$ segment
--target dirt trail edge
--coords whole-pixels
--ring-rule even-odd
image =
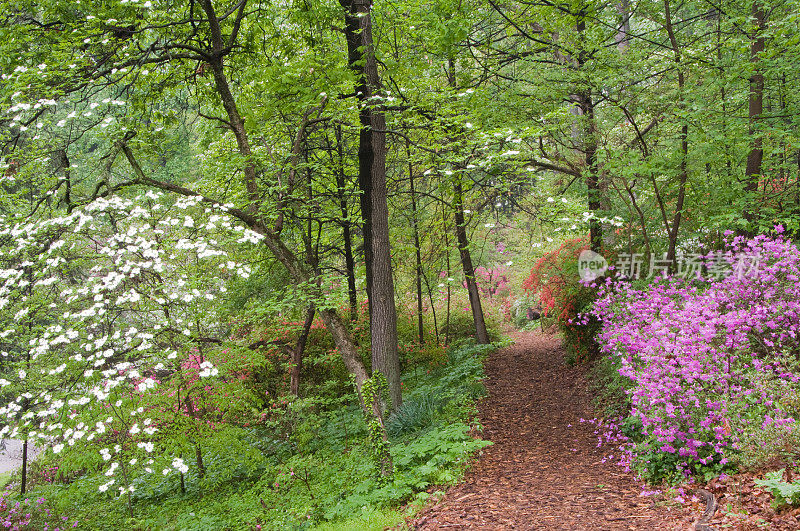
[[[495,443],[484,451],[462,483],[450,489],[439,504],[425,508],[410,525],[411,529],[426,530],[453,529],[561,529],[575,530],[688,529],[692,518],[681,510],[655,505],[650,498],[641,496],[642,488],[618,466],[600,462],[609,449],[598,448],[593,426],[579,421],[593,417],[584,369],[566,367],[560,341],[558,337],[534,332],[514,332],[514,344],[491,355],[486,363],[486,383],[489,395],[480,406],[485,438]]]

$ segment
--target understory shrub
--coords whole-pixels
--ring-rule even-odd
[[[403,516],[391,508],[407,502],[426,499],[429,486],[451,484],[462,475],[474,452],[491,443],[479,439],[476,400],[484,395],[482,361],[493,345],[477,345],[471,340],[456,342],[446,353],[445,362],[431,367],[429,371],[411,371],[404,373],[404,405],[387,419],[394,473],[390,479],[377,477],[358,400],[352,392],[344,396],[275,397],[261,420],[248,426],[226,426],[215,431],[212,438],[196,439],[202,446],[205,469],[202,475],[194,462],[193,446],[188,445],[184,454],[186,469],[183,474],[132,474],[132,517],[128,511],[122,494],[111,489],[98,495],[98,485],[108,480],[101,457],[87,462],[85,474],[68,484],[55,483],[39,485],[35,494],[51,500],[53,513],[71,514],[70,526],[77,519],[81,528],[96,531],[123,529],[203,530],[230,529],[307,529],[327,522],[335,529],[362,529],[365,521],[391,518],[395,524]],[[74,450],[66,449],[60,455],[44,455],[55,466]]]
[[[783,477],[786,469],[782,469],[777,471],[766,474],[764,480],[755,480],[754,483],[759,486],[764,487],[770,490],[774,497],[774,501],[773,505],[778,508],[788,505],[797,506],[800,502],[800,482],[796,481],[785,481]]]
[[[759,236],[749,240],[739,237],[726,241],[725,261],[729,264],[730,274],[723,278],[689,278],[665,277],[642,289],[636,289],[628,282],[605,279],[592,314],[603,323],[597,339],[627,382],[631,416],[641,422],[641,437],[633,453],[633,466],[651,480],[673,477],[675,472],[687,474],[720,470],[724,467],[753,461],[750,450],[769,434],[776,450],[797,437],[800,414],[797,385],[800,380],[800,251],[795,244],[780,237]]]
[[[565,241],[559,248],[549,252],[543,256],[534,264],[529,276],[523,283],[523,289],[530,294],[537,296],[541,303],[543,314],[548,317],[554,317],[563,338],[568,362],[582,362],[593,358],[597,351],[593,338],[598,327],[598,322],[586,313],[594,300],[596,290],[580,282],[578,271],[578,258],[581,252],[589,248],[587,237]],[[578,319],[581,314],[584,318]]]
[[[541,312],[538,297],[531,293],[524,293],[522,296],[511,299],[509,310],[510,318],[516,328],[522,328],[539,319]]]
[[[76,527],[78,522],[67,517],[57,515],[42,496],[28,497],[20,497],[14,496],[7,490],[0,493],[0,527],[18,530],[28,529],[33,530],[62,531]]]

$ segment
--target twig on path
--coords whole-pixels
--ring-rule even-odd
[[[703,489],[698,490],[698,494],[704,497],[706,502],[706,508],[704,512],[695,523],[692,529],[695,531],[714,531],[714,528],[708,524],[712,520],[717,509],[717,502],[715,496],[710,492]]]

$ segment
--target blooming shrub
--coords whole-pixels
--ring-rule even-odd
[[[800,249],[785,239],[760,236],[750,240],[737,237],[727,242],[726,259],[734,265],[743,254],[759,257],[746,271],[736,271],[722,279],[685,279],[666,277],[643,289],[636,289],[629,283],[606,280],[592,313],[603,322],[598,337],[602,350],[615,358],[621,375],[630,380],[631,415],[640,422],[645,441],[636,451],[641,469],[653,476],[669,476],[669,470],[690,473],[709,466],[723,466],[746,447],[745,442],[761,431],[794,431],[800,408],[795,387],[800,378],[800,336]]]
[[[490,299],[508,286],[510,273],[509,269],[504,265],[500,265],[493,267],[478,266],[474,271],[476,280],[478,287],[482,294],[487,295]]]
[[[35,501],[28,498],[18,501],[14,499],[8,490],[0,492],[0,526],[7,529],[19,530],[24,529],[33,529],[45,531],[55,531],[71,529],[78,527],[78,521],[71,521],[65,516],[59,517],[51,511],[43,497],[38,497]]]
[[[587,309],[594,299],[594,288],[581,284],[578,272],[578,258],[581,252],[589,247],[587,238],[566,240],[559,248],[544,255],[535,263],[528,278],[523,283],[523,289],[531,295],[538,295],[544,315],[555,318],[564,339],[569,359],[576,361],[587,360],[593,355],[595,348],[592,337],[597,323],[590,318],[576,319]]]

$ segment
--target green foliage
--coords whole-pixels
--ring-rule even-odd
[[[513,323],[516,328],[522,329],[533,324],[538,324],[541,317],[541,314],[538,318],[532,319],[529,318],[529,310],[537,308],[539,302],[537,297],[530,293],[525,293],[524,295],[514,300],[511,306],[510,312]]]
[[[305,527],[329,514],[367,522],[374,507],[415,496],[419,486],[459,467],[456,447],[473,450],[474,402],[482,396],[480,349],[457,341],[475,332],[462,288],[453,230],[454,185],[459,183],[474,263],[478,268],[539,258],[530,299],[541,300],[562,331],[570,363],[592,358],[595,323],[575,319],[592,301],[593,293],[577,283],[572,252],[584,243],[590,219],[600,219],[608,247],[656,256],[674,235],[687,253],[718,244],[723,229],[770,229],[779,221],[795,232],[800,209],[796,165],[798,128],[796,3],[765,2],[767,25],[756,29],[749,3],[727,5],[709,25],[705,3],[674,4],[678,27],[668,36],[660,2],[643,2],[627,14],[613,4],[562,5],[441,0],[376,3],[370,15],[383,88],[373,102],[385,106],[392,257],[400,308],[398,331],[407,402],[386,420],[387,442],[378,416],[364,421],[329,333],[316,321],[307,340],[298,399],[287,397],[291,354],[308,303],[346,313],[343,231],[349,231],[360,308],[348,327],[368,368],[370,336],[363,294],[363,236],[357,179],[362,122],[353,98],[356,79],[341,32],[345,14],[339,2],[296,2],[226,7],[217,2],[0,1],[8,22],[0,28],[0,211],[14,220],[56,219],[96,200],[115,201],[141,188],[208,196],[188,218],[167,216],[168,199],[136,200],[154,213],[139,233],[158,243],[146,251],[125,241],[110,253],[96,252],[130,228],[130,215],[115,212],[79,238],[70,228],[17,255],[13,248],[33,232],[17,228],[2,242],[4,278],[25,280],[0,300],[2,406],[13,405],[23,425],[14,435],[67,446],[59,457],[45,456],[43,464],[58,466],[66,484],[49,485],[34,468],[34,485],[55,490],[84,514],[105,504],[116,528],[245,528],[251,525]],[[98,447],[120,445],[115,464],[150,459],[127,434],[141,429],[128,414],[142,407],[159,432],[153,441],[166,462],[203,453],[206,474],[194,465],[180,478],[130,472],[138,514],[129,522],[111,491],[92,507],[108,464],[97,454]],[[275,230],[280,255],[290,254],[315,277],[301,283],[261,244],[234,253],[251,275],[235,275],[224,259],[212,259],[205,268],[178,242],[204,239],[224,253],[237,249],[205,208],[215,202],[257,218],[261,236]],[[732,426],[743,431],[742,462],[757,462],[760,444],[791,457],[799,434]],[[602,362],[596,366],[600,405],[609,416],[627,408],[626,383]],[[123,362],[130,378],[99,407],[69,404]],[[143,343],[115,344],[114,358],[97,367],[93,382],[81,380],[87,356],[99,356],[93,342],[127,329]],[[180,363],[163,359],[169,350],[182,357],[202,343],[201,361],[221,368],[206,386],[182,377]],[[53,285],[22,267],[61,239]],[[731,110],[747,106],[756,72],[763,75],[767,111],[757,118]],[[367,463],[371,449],[378,460],[398,462],[394,479],[378,485]],[[85,321],[74,316],[97,295],[109,296],[104,317]],[[37,340],[58,338],[62,324],[78,336],[33,357]],[[490,323],[499,311],[519,326],[527,325],[522,302],[512,312],[506,307],[485,306]],[[110,428],[84,444],[74,434],[87,435],[119,400]],[[99,285],[100,275],[141,268],[115,290]],[[751,183],[745,175],[746,158],[757,144],[764,160]],[[35,426],[52,399],[59,399],[52,431]],[[141,378],[158,377],[161,390],[131,398]],[[668,477],[672,463],[647,461],[641,469],[655,477]],[[500,259],[490,250],[501,238],[515,239],[514,253]],[[379,401],[385,382],[376,374],[361,397]],[[601,180],[597,204],[587,211],[588,177]],[[147,269],[152,248],[170,260],[166,271]],[[424,312],[425,346],[418,345],[416,302]],[[758,33],[767,43],[757,58],[747,52]],[[760,406],[742,399],[742,418],[751,420]],[[416,203],[412,209],[405,185],[415,177]],[[779,405],[797,417],[796,395]],[[143,170],[119,151],[123,142],[135,155]],[[619,19],[631,26],[620,43]],[[115,303],[127,292],[142,298]],[[574,239],[556,252],[561,236]],[[196,410],[185,412],[187,394]],[[417,301],[416,280],[425,286]],[[225,514],[226,498],[236,515]],[[448,353],[439,343],[455,342]]]
[[[595,361],[590,370],[590,387],[592,392],[594,404],[603,418],[613,418],[626,417],[630,411],[631,403],[629,396],[626,391],[632,387],[632,381],[619,373],[619,361],[614,357],[605,356]],[[635,417],[627,417],[632,419]]]
[[[771,472],[766,474],[764,480],[754,480],[755,484],[769,489],[774,497],[774,505],[778,508],[789,505],[793,506],[800,505],[800,481],[787,482],[783,479],[785,468],[777,471]]]
[[[124,503],[109,503],[120,498],[111,492],[98,495],[97,486],[105,482],[105,462],[94,452],[71,446],[58,455],[44,455],[43,470],[69,460],[82,463],[84,472],[65,481],[39,483],[33,496],[38,493],[52,501],[54,511],[76,518],[82,527],[100,531],[122,529],[204,530],[229,529],[300,529],[321,525],[323,529],[377,529],[400,520],[404,516],[391,508],[410,501],[423,502],[431,485],[444,485],[459,480],[473,453],[490,444],[477,438],[476,400],[484,395],[482,359],[494,346],[479,346],[470,341],[460,341],[447,351],[446,363],[418,375],[406,374],[406,403],[386,420],[392,435],[386,446],[394,466],[394,476],[382,479],[375,474],[374,447],[367,439],[368,430],[355,393],[339,398],[317,394],[300,399],[274,398],[261,420],[247,427],[229,425],[191,439],[201,447],[206,473],[201,476],[194,460],[195,447],[189,443],[181,454],[190,469],[183,475],[184,489],[177,474],[147,474],[131,469],[133,519],[128,515]],[[372,390],[380,392],[380,384]]]
[[[383,531],[386,529],[393,528],[404,521],[406,515],[399,511],[390,509],[378,509],[362,507],[359,512],[349,515],[346,519],[333,522],[324,522],[319,525],[312,527],[317,531]]]
[[[630,466],[637,476],[649,484],[656,485],[660,484],[675,485],[682,483],[686,480],[686,474],[683,465],[685,458],[676,453],[670,453],[662,451],[658,442],[649,440],[639,443],[635,448],[633,461]],[[713,461],[708,464],[698,464],[693,468],[693,473],[704,481],[709,481],[723,473],[730,473],[736,470],[731,463],[723,464]],[[631,423],[627,431],[633,434],[635,423]],[[641,437],[641,431],[634,435],[634,440]]]
[[[391,409],[391,404],[388,392],[388,385],[385,375],[376,371],[372,376],[362,384],[360,399],[364,405],[367,428],[367,442],[372,451],[372,455],[379,477],[389,477],[393,475],[389,443],[383,421],[382,411],[385,403],[387,409]]]
[[[386,425],[387,433],[393,437],[398,437],[413,433],[432,424],[434,420],[441,412],[446,403],[441,397],[427,394],[406,399],[403,403],[401,407],[394,411],[388,419]]]

